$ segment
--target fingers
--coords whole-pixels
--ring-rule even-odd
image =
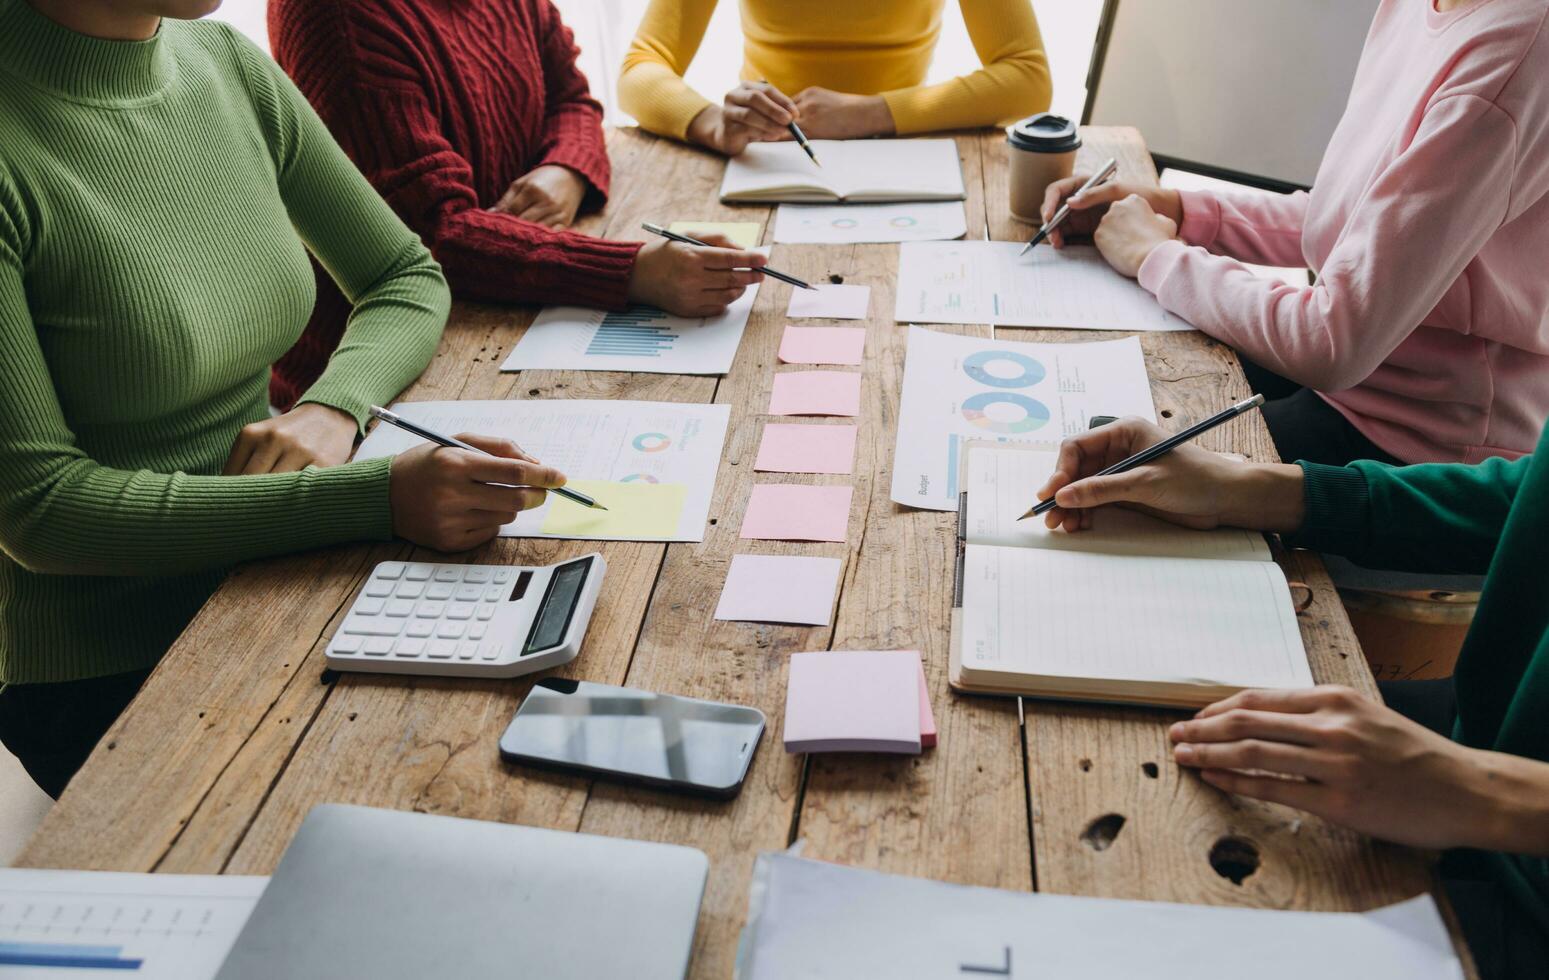
[[[456,438],[486,452],[505,458],[526,460],[535,463],[539,461],[529,455],[515,442],[507,439],[475,433],[459,433]]]
[[[1325,754],[1302,746],[1255,739],[1247,739],[1230,743],[1212,744],[1181,743],[1174,747],[1174,761],[1185,767],[1209,770],[1229,770],[1248,771],[1324,781],[1337,777],[1337,764]]]
[[[694,254],[702,263],[704,268],[719,270],[750,269],[760,269],[767,264],[767,258],[760,252],[749,250],[721,248],[698,248]]]
[[[565,475],[554,468],[519,460],[465,454],[464,473],[473,482],[484,484],[500,484],[506,486],[548,488],[563,486],[566,481]]]
[[[1072,196],[1067,202],[1073,211],[1088,210],[1097,206],[1108,205],[1133,197],[1138,198],[1144,203],[1144,199],[1133,193],[1131,188],[1118,182],[1111,181]]]
[[[1102,476],[1087,477],[1061,488],[1055,496],[1060,507],[1069,509],[1080,508],[1085,509],[1120,503],[1145,503],[1149,501],[1144,489],[1152,478],[1152,471],[1147,465],[1126,472]]]
[[[245,429],[238,436],[221,470],[221,476],[232,476],[242,474],[252,454],[254,447],[254,443],[248,436]]]
[[[761,82],[746,82],[729,92],[724,100],[723,113],[727,121],[744,126],[758,134],[773,135],[784,132],[787,125],[799,117],[799,109],[790,98],[769,84]]]
[[[1330,791],[1318,783],[1270,776],[1249,775],[1245,773],[1219,769],[1205,769],[1200,774],[1204,781],[1225,792],[1288,806],[1314,813],[1325,811],[1324,801]]]
[[[1176,744],[1230,743],[1252,739],[1309,747],[1325,745],[1328,741],[1329,727],[1326,720],[1309,715],[1245,709],[1239,708],[1207,718],[1178,722],[1169,728],[1169,738]]]
[[[1309,713],[1328,707],[1341,706],[1351,697],[1360,698],[1359,694],[1348,688],[1335,685],[1323,685],[1309,689],[1252,689],[1243,691],[1201,709],[1196,715],[1196,719],[1207,718],[1234,710],[1245,709],[1268,712]]]
[[[259,475],[273,472],[285,451],[285,446],[266,432],[250,438],[253,443],[252,453],[239,471],[240,475]]]

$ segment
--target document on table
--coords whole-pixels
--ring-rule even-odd
[[[853,486],[817,486],[794,484],[755,484],[750,496],[739,534],[742,539],[840,542],[846,541]]]
[[[783,334],[778,356],[782,363],[797,363],[827,365],[860,365],[863,360],[865,329],[860,327],[800,327],[787,325]]]
[[[738,980],[851,980],[858,977],[922,980],[976,977],[1077,980],[1143,977],[1153,980],[1220,980],[1250,976],[1257,980],[1304,980],[1321,977],[1359,977],[1363,980],[1461,980],[1464,974],[1434,900],[1427,894],[1366,913],[1305,912],[1089,898],[958,885],[812,861],[785,854],[762,854],[757,859],[736,970]]]
[[[963,203],[956,201],[882,204],[813,205],[781,204],[777,211],[773,241],[783,244],[835,244],[949,240],[963,238],[967,229]]]
[[[19,869],[0,869],[0,973],[10,980],[59,980],[63,978],[130,975],[147,980],[209,980],[215,976],[268,882],[267,876],[189,875]]]
[[[1079,344],[1037,344],[951,335],[911,326],[909,334],[890,497],[900,504],[934,510],[957,510],[960,485],[960,456],[965,440],[976,439],[1033,443],[1052,451],[1065,436],[1085,432],[1092,415],[1134,415],[1155,421],[1154,407],[1138,338]]]
[[[717,316],[698,318],[677,316],[651,306],[634,305],[620,312],[580,307],[558,306],[543,309],[503,362],[501,371],[542,370],[580,370],[713,375],[726,373],[732,365],[759,288],[758,283],[747,287],[742,296]]]
[[[891,139],[811,140],[811,145],[822,166],[815,165],[796,142],[755,142],[727,161],[720,197],[725,202],[892,202],[896,201],[963,200],[966,194],[957,147],[953,139]]]
[[[702,541],[731,409],[725,405],[548,399],[491,401],[409,402],[392,406],[393,411],[432,430],[451,435],[467,432],[510,438],[532,456],[562,471],[569,479],[611,509],[617,503],[620,513],[594,512],[550,493],[541,507],[522,513],[501,531],[502,536],[600,540]],[[419,438],[393,426],[377,425],[356,452],[356,460],[392,456],[421,443]],[[643,491],[629,486],[636,483],[681,487],[676,490]]]
[[[838,558],[795,556],[734,555],[714,617],[719,620],[825,626],[830,624],[842,563]]]
[[[1165,310],[1144,287],[1112,270],[1093,246],[1068,246],[1060,251],[1043,244],[1021,257],[1022,243],[969,241],[905,243],[901,246],[895,316],[899,323],[951,323],[1058,328],[1139,331],[1190,330],[1192,325]]]
[[[819,283],[811,289],[793,289],[788,306],[787,315],[794,318],[866,319],[869,305],[870,286],[862,285]]]

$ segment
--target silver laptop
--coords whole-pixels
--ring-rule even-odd
[[[366,977],[382,980],[554,978],[558,980],[629,977],[633,980],[681,980],[686,972],[708,867],[706,855],[692,848],[397,811],[329,804],[316,806],[303,821],[216,980],[256,980]]]

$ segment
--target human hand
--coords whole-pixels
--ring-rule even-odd
[[[1099,250],[1112,268],[1129,278],[1136,278],[1144,261],[1158,245],[1177,237],[1177,222],[1156,213],[1141,195],[1131,195],[1111,205],[1100,223],[1093,237]]]
[[[1093,475],[1167,438],[1169,434],[1150,422],[1131,417],[1093,429],[1062,442],[1054,472],[1036,494],[1040,501],[1054,497],[1058,505],[1044,515],[1045,526],[1073,532],[1091,527],[1094,507],[1118,504],[1189,528],[1206,529],[1224,525],[1274,531],[1292,531],[1301,526],[1304,514],[1301,467],[1237,462],[1187,442],[1152,461],[1120,474],[1097,476]]]
[[[819,87],[810,87],[798,93],[794,100],[803,134],[812,139],[852,139],[894,134],[895,125],[886,101],[880,96],[865,96],[843,93]]]
[[[283,415],[247,425],[240,430],[221,472],[225,476],[293,472],[310,465],[325,467],[341,464],[349,458],[359,427],[353,417],[333,407],[309,402],[297,406]]]
[[[503,525],[513,522],[520,511],[538,507],[545,501],[545,488],[562,487],[567,480],[558,470],[543,466],[508,440],[465,433],[456,437],[495,456],[486,456],[459,449],[422,443],[394,458],[391,463],[389,496],[394,533],[415,543],[442,551],[464,551],[491,540]]]
[[[1091,238],[1112,204],[1134,195],[1144,198],[1156,213],[1181,224],[1183,218],[1181,199],[1176,191],[1124,181],[1111,180],[1082,194],[1077,193],[1089,178],[1091,174],[1077,174],[1050,184],[1046,191],[1041,213],[1042,223],[1051,222],[1062,204],[1070,203],[1070,212],[1060,226],[1049,234],[1048,240],[1057,249],[1076,238]]]
[[[720,234],[696,236],[712,248],[694,246],[659,238],[643,246],[637,256],[628,287],[628,296],[631,301],[655,306],[677,315],[700,317],[718,314],[742,295],[748,285],[761,281],[763,274],[759,270],[767,261],[761,253],[741,249]]]
[[[1325,685],[1308,690],[1248,690],[1202,709],[1194,719],[1174,724],[1169,731],[1178,764],[1199,770],[1202,780],[1223,791],[1292,806],[1365,834],[1411,846],[1438,849],[1471,844],[1479,839],[1492,803],[1478,785],[1482,767],[1470,758],[1475,752],[1439,735],[1349,688]]]
[[[580,175],[566,167],[552,164],[538,166],[514,180],[499,201],[489,211],[508,213],[523,219],[554,228],[568,227],[573,221],[585,197],[587,185]]]
[[[722,106],[710,106],[700,112],[690,123],[687,136],[693,141],[730,156],[738,155],[751,142],[791,139],[787,125],[798,118],[799,112],[793,100],[767,82],[743,82],[725,95]]]

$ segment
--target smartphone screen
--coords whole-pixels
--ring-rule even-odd
[[[656,784],[689,788],[720,794],[734,792],[744,777],[764,727],[764,716],[757,709],[572,680],[548,678],[535,684],[500,741],[501,754],[515,761],[617,775]]]

